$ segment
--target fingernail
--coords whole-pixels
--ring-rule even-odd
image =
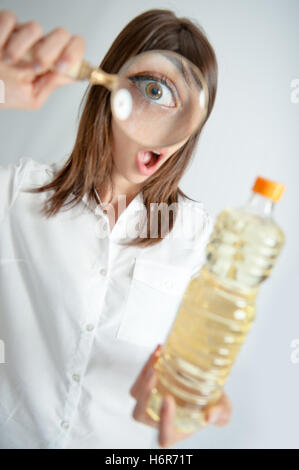
[[[37,74],[41,72],[42,68],[40,64],[38,63],[34,63],[33,67],[35,71]]]
[[[6,63],[10,63],[12,60],[12,58],[7,55],[5,55],[2,60]]]
[[[159,358],[161,354],[162,347],[161,343],[160,345],[159,343],[155,349],[153,357],[153,363],[154,365]]]
[[[68,62],[61,60],[59,60],[56,65],[55,67],[59,72],[63,72],[66,71],[66,70],[68,66]]]
[[[211,424],[215,424],[217,423],[219,419],[221,414],[219,410],[213,410],[215,411],[211,411],[211,413],[208,418],[208,422]]]

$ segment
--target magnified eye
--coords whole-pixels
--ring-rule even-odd
[[[166,107],[176,107],[177,104],[173,88],[166,77],[155,77],[151,75],[136,75],[129,78],[136,86],[142,93],[146,98],[157,104],[162,105]]]

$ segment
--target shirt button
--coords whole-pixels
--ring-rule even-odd
[[[94,329],[94,325],[93,324],[90,324],[86,325],[86,330],[88,331],[92,331]]]
[[[100,270],[100,274],[103,276],[106,276],[107,272],[107,270],[103,268],[103,269]]]
[[[61,423],[61,427],[64,429],[68,429],[69,427],[69,422],[65,421],[62,421]]]
[[[80,380],[80,376],[75,374],[73,374],[72,379],[77,382],[81,381]]]

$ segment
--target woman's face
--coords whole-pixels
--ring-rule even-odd
[[[150,148],[141,147],[141,146],[130,139],[119,127],[112,116],[112,148],[113,162],[116,169],[127,181],[133,184],[141,184],[160,168],[176,151],[184,145],[188,138],[178,144],[172,146],[159,149],[154,149],[154,153],[159,151],[160,155],[153,155]]]

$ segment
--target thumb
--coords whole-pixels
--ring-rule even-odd
[[[57,88],[61,86],[69,84],[75,82],[75,80],[65,75],[60,74],[52,71],[49,71],[38,77],[32,82],[33,88],[33,100],[35,104],[39,107],[44,104],[47,99],[52,92]]]

